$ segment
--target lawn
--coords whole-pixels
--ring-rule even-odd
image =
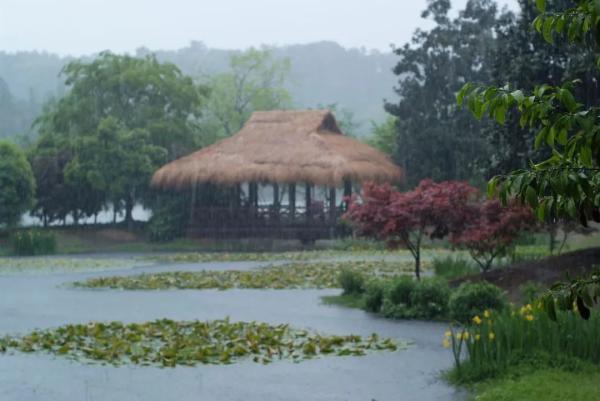
[[[600,370],[580,372],[570,372],[558,369],[543,369],[515,378],[499,379],[483,383],[475,387],[474,401],[600,401]]]

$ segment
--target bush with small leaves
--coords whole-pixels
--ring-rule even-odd
[[[406,307],[411,307],[411,295],[417,283],[412,277],[408,276],[402,276],[394,280],[389,287],[387,292],[386,297],[392,304],[397,305],[403,305]]]
[[[463,283],[454,291],[450,297],[449,304],[449,310],[450,318],[460,322],[469,322],[473,316],[481,315],[486,310],[503,310],[507,304],[506,297],[502,289],[488,282],[482,281],[475,283]]]
[[[339,275],[338,279],[344,295],[357,294],[362,294],[365,290],[365,279],[364,275],[356,271],[351,270],[347,269],[343,269]]]
[[[414,315],[420,318],[425,318],[429,319],[443,317],[447,316],[449,299],[450,295],[450,290],[448,286],[444,281],[433,279],[423,279],[416,285],[411,295],[411,303],[414,311]]]
[[[383,302],[385,290],[386,290],[384,281],[379,280],[373,280],[368,282],[365,289],[364,300],[364,306],[367,311],[377,313],[381,310]]]

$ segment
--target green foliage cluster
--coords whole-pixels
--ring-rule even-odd
[[[19,222],[22,214],[28,210],[33,205],[35,190],[35,182],[31,167],[23,151],[15,145],[5,140],[0,141],[0,227],[13,227]]]
[[[478,273],[479,269],[475,266],[471,262],[460,257],[447,256],[443,258],[434,258],[432,262],[432,268],[436,277],[443,278],[448,280],[461,277],[472,274]]]
[[[171,241],[183,235],[186,225],[186,220],[189,216],[187,207],[189,200],[186,195],[179,193],[170,194],[164,193],[158,196],[152,209],[152,215],[148,222],[146,229],[150,241],[155,242],[164,242]]]
[[[365,292],[365,278],[362,272],[346,269],[342,269],[338,277],[339,284],[343,291],[343,295],[361,294]]]
[[[452,319],[461,322],[469,322],[472,317],[476,315],[481,315],[486,310],[503,310],[507,304],[507,300],[503,291],[498,287],[485,281],[472,283],[466,282],[460,285],[451,295],[449,301],[449,314]]]
[[[536,0],[535,5],[539,14],[532,23],[533,27],[548,44],[562,43],[571,47],[571,52],[562,48],[558,55],[570,61],[566,64],[575,66],[576,74],[565,77],[556,74],[561,80],[557,82],[543,82],[532,87],[507,84],[501,87],[496,85],[486,86],[467,82],[457,94],[458,105],[465,104],[478,119],[486,115],[503,126],[509,111],[513,112],[518,125],[523,129],[528,128],[534,132],[533,147],[545,151],[544,156],[531,161],[528,168],[520,169],[492,178],[488,184],[488,194],[493,195],[497,192],[504,204],[513,195],[536,210],[537,218],[553,223],[560,219],[577,220],[586,227],[589,220],[600,221],[600,126],[598,122],[600,114],[598,91],[589,88],[596,88],[600,71],[600,58],[596,55],[600,45],[600,7],[596,0],[582,0],[560,4],[564,7],[555,7],[556,3],[543,0]],[[600,281],[597,275],[589,279],[557,284],[543,299],[544,307],[551,318],[556,318],[556,301],[561,309],[567,309],[573,300],[578,306],[578,311],[584,319],[590,318],[590,308],[597,302],[600,291]]]
[[[231,322],[227,319],[202,322],[198,321],[182,322],[163,319],[150,322],[125,324],[117,322],[78,324],[67,325],[51,330],[37,330],[22,337],[7,337],[0,339],[0,353],[13,349],[23,352],[48,352],[73,358],[106,362],[116,365],[128,363],[147,365],[154,364],[167,367],[182,365],[192,366],[198,364],[229,364],[245,358],[250,358],[254,361],[266,364],[278,359],[288,359],[299,361],[323,355],[363,355],[370,350],[384,350],[395,351],[399,346],[390,339],[379,339],[375,334],[365,339],[355,335],[343,336],[328,336],[291,328],[286,325],[271,326],[265,323],[249,322]]]
[[[588,362],[596,365],[600,363],[600,316],[595,314],[587,322],[572,313],[560,312],[557,316],[558,323],[553,321],[543,310],[541,304],[528,304],[520,308],[507,308],[500,312],[487,311],[485,315],[474,315],[467,326],[446,332],[445,345],[451,347],[455,358],[455,368],[451,374],[454,380],[460,382],[473,382],[509,373],[513,367],[526,362],[541,366],[578,368],[583,363]]]
[[[54,254],[56,251],[56,238],[53,232],[37,230],[21,230],[12,233],[10,239],[13,254],[20,256],[28,256]]]
[[[123,210],[128,224],[132,221],[131,211],[136,203],[142,202],[150,197],[149,183],[151,175],[161,164],[188,152],[194,148],[198,121],[206,89],[193,83],[192,78],[184,76],[172,63],[160,63],[155,57],[138,58],[105,52],[91,62],[73,61],[61,71],[69,90],[64,97],[47,105],[42,116],[35,122],[40,135],[30,152],[30,158],[39,188],[39,198],[34,211],[46,224],[56,220],[64,220],[69,213],[76,223],[82,217],[95,216],[108,205],[114,206],[115,212]]]
[[[190,289],[207,289],[214,288],[223,290],[234,288],[262,289],[311,288],[340,288],[340,273],[353,277],[350,279],[352,291],[356,291],[356,284],[362,288],[362,282],[357,283],[355,277],[393,277],[404,274],[410,274],[410,263],[403,264],[383,262],[351,261],[347,262],[329,263],[322,262],[316,263],[292,263],[283,265],[271,266],[257,270],[229,270],[215,271],[205,270],[193,272],[182,271],[126,276],[120,276],[93,278],[83,282],[76,282],[75,286],[91,288],[116,288],[130,290]]]
[[[448,301],[450,294],[450,290],[445,282],[435,279],[427,278],[417,281],[407,277],[400,277],[391,282],[384,293],[384,297],[381,307],[381,312],[383,316],[396,319],[432,319],[443,318],[447,316]]]

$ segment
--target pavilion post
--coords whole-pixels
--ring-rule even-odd
[[[291,220],[294,220],[295,216],[296,207],[295,202],[296,204],[296,185],[295,183],[291,183],[289,184],[288,193],[289,214]]]
[[[280,206],[279,193],[280,192],[278,183],[273,183],[273,209],[276,215],[280,214],[279,213]]]
[[[330,219],[331,221],[335,221],[337,216],[336,215],[336,188],[334,187],[330,187],[329,192],[329,209]]]
[[[344,199],[345,197],[344,204],[344,210],[348,210],[349,204],[349,198],[351,197],[352,193],[352,183],[349,179],[345,179],[347,180],[344,180]]]
[[[190,210],[190,222],[192,223],[194,222],[195,212],[196,201],[197,191],[196,182],[192,183],[191,193]]]
[[[305,188],[305,209],[306,217],[308,218],[312,217],[311,215],[312,193],[311,195],[312,189],[312,187],[310,183],[306,183]]]

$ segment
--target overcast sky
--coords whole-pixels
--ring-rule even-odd
[[[13,52],[20,50],[45,50],[61,54],[81,55],[108,49],[118,52],[132,51],[143,45],[151,49],[174,49],[186,46],[192,40],[202,41],[211,48],[244,48],[263,44],[278,45],[330,40],[335,41],[346,47],[363,47],[388,51],[391,43],[400,45],[409,40],[415,28],[429,26],[419,17],[426,4],[427,0],[0,0],[0,50]],[[516,9],[516,0],[501,0],[498,2]],[[454,0],[455,8],[464,6],[467,0]]]

